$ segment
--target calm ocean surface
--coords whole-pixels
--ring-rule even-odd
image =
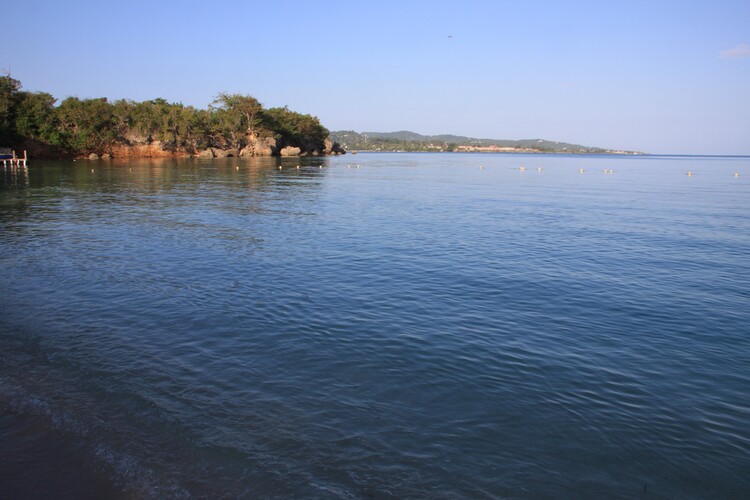
[[[444,154],[362,154],[334,158],[111,162],[32,162],[27,175],[4,173],[0,185],[0,498],[171,498],[212,497],[399,498],[749,498],[750,494],[750,158]]]

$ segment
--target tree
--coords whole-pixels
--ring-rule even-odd
[[[0,139],[3,143],[7,143],[14,139],[15,133],[15,111],[16,95],[22,86],[19,81],[14,79],[8,75],[0,77]]]
[[[328,130],[320,124],[318,118],[307,114],[302,114],[289,110],[286,106],[282,108],[271,108],[265,114],[265,124],[268,129],[276,131],[277,138],[281,139],[283,145],[288,146],[295,146],[307,151],[322,150],[324,146],[324,142],[329,134]]]
[[[61,136],[65,146],[84,153],[101,153],[117,142],[118,137],[114,121],[113,106],[104,98],[86,99],[82,100],[76,97],[69,97],[63,101],[57,109],[58,118],[60,122]]]
[[[59,145],[60,139],[57,128],[57,121],[54,105],[56,100],[52,95],[42,92],[33,93],[29,92],[18,92],[15,101],[15,132],[17,136],[32,139],[49,144]]]
[[[262,122],[263,107],[258,100],[250,96],[235,94],[220,93],[213,103],[213,128],[230,146],[240,148],[244,147],[246,134],[251,133],[257,133]]]

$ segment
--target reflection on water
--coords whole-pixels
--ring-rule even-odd
[[[750,467],[750,409],[746,404],[750,265],[750,187],[746,159],[537,155],[362,154],[355,157],[262,159],[33,162],[23,182],[1,181],[0,207],[0,456],[17,456],[0,475],[0,495],[26,496],[39,478],[18,472],[35,468],[72,496],[185,497],[193,496],[432,497],[741,497],[750,490],[744,471]],[[44,462],[50,455],[75,462],[77,474],[69,477]],[[93,480],[93,489],[75,483]]]

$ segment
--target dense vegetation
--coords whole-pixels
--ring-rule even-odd
[[[266,109],[252,96],[220,93],[207,110],[159,99],[140,102],[128,100],[109,101],[105,98],[82,99],[70,96],[57,105],[57,100],[49,93],[22,91],[20,81],[4,75],[0,79],[0,145],[17,145],[31,142],[43,145],[61,153],[78,154],[105,153],[116,147],[158,142],[163,150],[193,154],[207,148],[242,150],[253,137],[267,137],[276,139],[279,149],[286,146],[298,147],[304,152],[323,151],[325,140],[329,134],[316,117],[291,111],[287,107]]]

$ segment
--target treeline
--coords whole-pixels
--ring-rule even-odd
[[[359,151],[407,152],[438,152],[451,151],[455,150],[456,145],[438,142],[433,143],[429,142],[391,138],[375,138],[365,137],[359,134],[355,135],[349,132],[332,132],[331,135],[334,139],[342,144],[344,148]]]
[[[332,139],[342,144],[345,149],[363,151],[440,151],[445,152],[470,150],[474,148],[489,148],[493,146],[500,148],[509,148],[525,152],[554,153],[575,153],[579,154],[590,153],[611,153],[616,151],[601,148],[541,139],[506,140],[500,139],[483,139],[446,134],[440,135],[423,135],[409,131],[387,132],[364,132],[360,133],[350,130],[331,131],[330,135]]]
[[[9,76],[1,76],[0,81],[0,145],[12,145],[32,141],[60,151],[78,155],[106,153],[117,147],[158,142],[162,150],[192,154],[208,148],[243,150],[249,143],[258,138],[273,138],[276,142],[276,152],[286,146],[297,147],[304,153],[322,152],[330,131],[321,125],[317,117],[292,111],[286,107],[265,109],[257,99],[246,95],[220,93],[207,110],[159,99],[140,102],[125,99],[110,102],[105,98],[82,99],[70,96],[57,105],[57,99],[45,92],[30,92],[21,90],[21,83]]]

